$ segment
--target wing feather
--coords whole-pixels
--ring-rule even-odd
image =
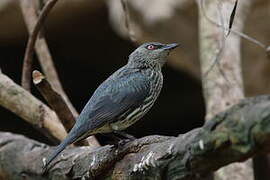
[[[98,128],[102,126],[106,123],[114,121],[118,117],[132,107],[140,106],[148,95],[150,90],[150,83],[146,76],[139,71],[128,73],[122,73],[120,77],[118,76],[113,76],[100,85],[92,96],[83,110],[77,122],[79,126],[86,126],[88,130],[94,129]]]

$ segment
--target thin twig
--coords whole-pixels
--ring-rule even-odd
[[[218,50],[218,51],[215,57],[214,56],[214,60],[210,67],[203,75],[204,76],[208,76],[209,72],[213,71],[212,70],[215,66],[215,65],[219,64],[219,60],[221,57],[223,50],[225,46],[226,41],[225,30],[226,29],[222,29],[223,31],[222,41],[219,49]],[[206,17],[207,17],[205,10],[204,2],[205,1],[201,0],[199,1],[199,5],[202,10],[203,15]],[[220,14],[220,20],[223,27],[224,25],[224,20],[222,14]],[[218,5],[219,11],[218,9],[219,13],[221,11],[220,2],[219,0],[219,7]],[[219,68],[218,68],[222,75],[223,75],[225,74],[221,72],[223,71]],[[224,76],[223,76],[226,80],[228,79]]]
[[[216,27],[221,27],[222,29],[235,34],[255,44],[264,49],[268,55],[267,47],[268,46],[259,41],[254,38],[253,38],[242,32],[236,30],[231,27],[232,23],[231,21],[228,28],[226,27],[225,27],[224,23],[221,22],[221,24],[217,23],[216,21],[212,19],[206,14],[204,4],[205,1],[203,0],[199,0],[199,8],[201,8],[204,16],[208,21],[214,25],[218,26]],[[207,76],[212,70],[216,64],[218,64],[219,57],[220,57],[222,53],[222,49],[224,48],[224,45],[222,45],[217,54],[214,61],[211,65],[209,69],[204,73],[204,76]],[[236,4],[232,12],[233,13],[234,13],[237,3]],[[223,44],[225,44],[224,42]]]
[[[216,22],[212,19],[205,13],[204,9],[202,9],[203,14],[207,20],[211,23],[228,31],[230,30],[233,33],[253,43],[266,50],[267,49],[267,45],[266,45],[252,37],[251,37],[248,35],[242,32],[240,32],[236,30],[233,28],[230,29],[225,27],[220,24]],[[200,8],[202,8],[202,6],[201,5],[203,0],[199,0]]]
[[[38,20],[33,30],[30,34],[27,44],[26,50],[24,58],[23,68],[22,75],[22,85],[26,90],[30,91],[31,85],[31,78],[32,64],[32,60],[34,51],[35,43],[37,39],[39,32],[42,27],[44,23],[46,18],[51,10],[58,0],[49,0],[42,10],[39,17],[38,16]],[[23,1],[23,3],[31,3],[34,1],[24,0]]]
[[[238,0],[236,0],[231,14],[230,16],[229,25],[229,30],[227,34],[227,37],[229,35],[234,21],[235,16],[238,3]]]
[[[220,14],[221,10],[221,6],[220,8],[222,2],[219,0],[218,1],[218,11],[220,15],[219,16],[221,17],[220,22],[221,20],[221,24],[218,23],[214,20],[210,18],[207,14],[205,10],[205,4],[204,6],[205,0],[198,0],[199,7],[202,11],[203,16],[212,24],[216,25],[217,27],[221,27],[221,28],[223,31],[223,38],[221,46],[218,51],[215,57],[213,62],[210,66],[208,70],[202,75],[204,76],[208,76],[208,74],[212,71],[216,64],[217,66],[217,68],[223,77],[228,83],[228,84],[232,84],[231,83],[228,79],[223,71],[220,66],[219,60],[225,47],[225,43],[226,39],[230,33],[231,32],[232,32],[237,35],[252,42],[265,49],[266,49],[266,54],[267,52],[266,45],[247,35],[243,33],[236,30],[232,29],[232,26],[234,19],[238,2],[237,0],[236,1],[235,3],[231,14],[230,17],[228,28],[225,25],[224,20],[222,16],[222,14]],[[238,84],[238,81],[234,81],[237,82],[237,87],[242,87],[240,86],[242,85]],[[227,35],[225,35],[225,31],[228,31]]]
[[[137,41],[136,37],[135,32],[136,31],[132,30],[131,25],[130,15],[128,5],[127,0],[121,0],[121,4],[123,9],[124,14],[125,26],[126,27],[129,38],[133,43],[136,43]]]
[[[219,61],[221,58],[222,54],[223,54],[226,43],[226,42],[228,35],[226,35],[225,29],[222,28],[222,36],[221,47],[219,49],[218,53],[216,57],[214,57],[215,59],[213,65],[212,63],[212,67],[214,67],[216,63],[217,64],[217,68],[221,74],[222,77],[226,80],[228,84],[225,85],[229,87],[231,84],[225,73],[222,68],[219,62]],[[218,0],[218,4],[217,4],[219,16],[220,18],[220,20],[222,27],[225,27],[225,23],[224,18],[221,12],[222,12],[222,4],[221,0]],[[212,71],[209,68],[208,72]],[[206,74],[207,76],[207,73]]]

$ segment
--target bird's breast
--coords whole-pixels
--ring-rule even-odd
[[[130,108],[130,109],[120,116],[119,116],[117,120],[110,124],[111,129],[116,131],[123,130],[127,128],[132,125],[144,116],[151,108],[159,95],[162,88],[163,82],[163,77],[161,73],[161,72],[150,71],[145,74],[148,78],[150,83],[150,89],[149,94],[144,100],[142,104],[138,106]]]

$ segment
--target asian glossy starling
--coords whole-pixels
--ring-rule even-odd
[[[163,44],[155,42],[146,43],[137,48],[134,52],[130,54],[127,64],[114,73],[98,87],[80,114],[74,126],[63,141],[49,157],[44,168],[46,168],[57,155],[63,151],[66,146],[79,140],[81,140],[91,135],[99,133],[108,133],[123,130],[130,126],[143,117],[151,108],[160,93],[163,83],[163,78],[161,70],[166,61],[166,58],[171,50],[179,45],[175,43],[171,44]]]

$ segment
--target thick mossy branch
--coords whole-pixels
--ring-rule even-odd
[[[205,175],[214,170],[233,162],[246,160],[256,154],[270,151],[270,96],[262,96],[243,100],[239,104],[234,106],[227,111],[216,116],[213,120],[208,122],[201,128],[195,129],[178,137],[150,136],[136,140],[119,147],[106,146],[95,149],[87,147],[77,147],[68,149],[54,161],[47,174],[41,176],[42,158],[47,157],[53,148],[21,136],[13,135],[9,133],[0,133],[0,178],[9,179],[40,179],[44,178],[57,179],[70,179],[74,178],[99,179],[107,178],[112,179],[193,179]],[[14,168],[14,162],[16,162],[16,168]]]

